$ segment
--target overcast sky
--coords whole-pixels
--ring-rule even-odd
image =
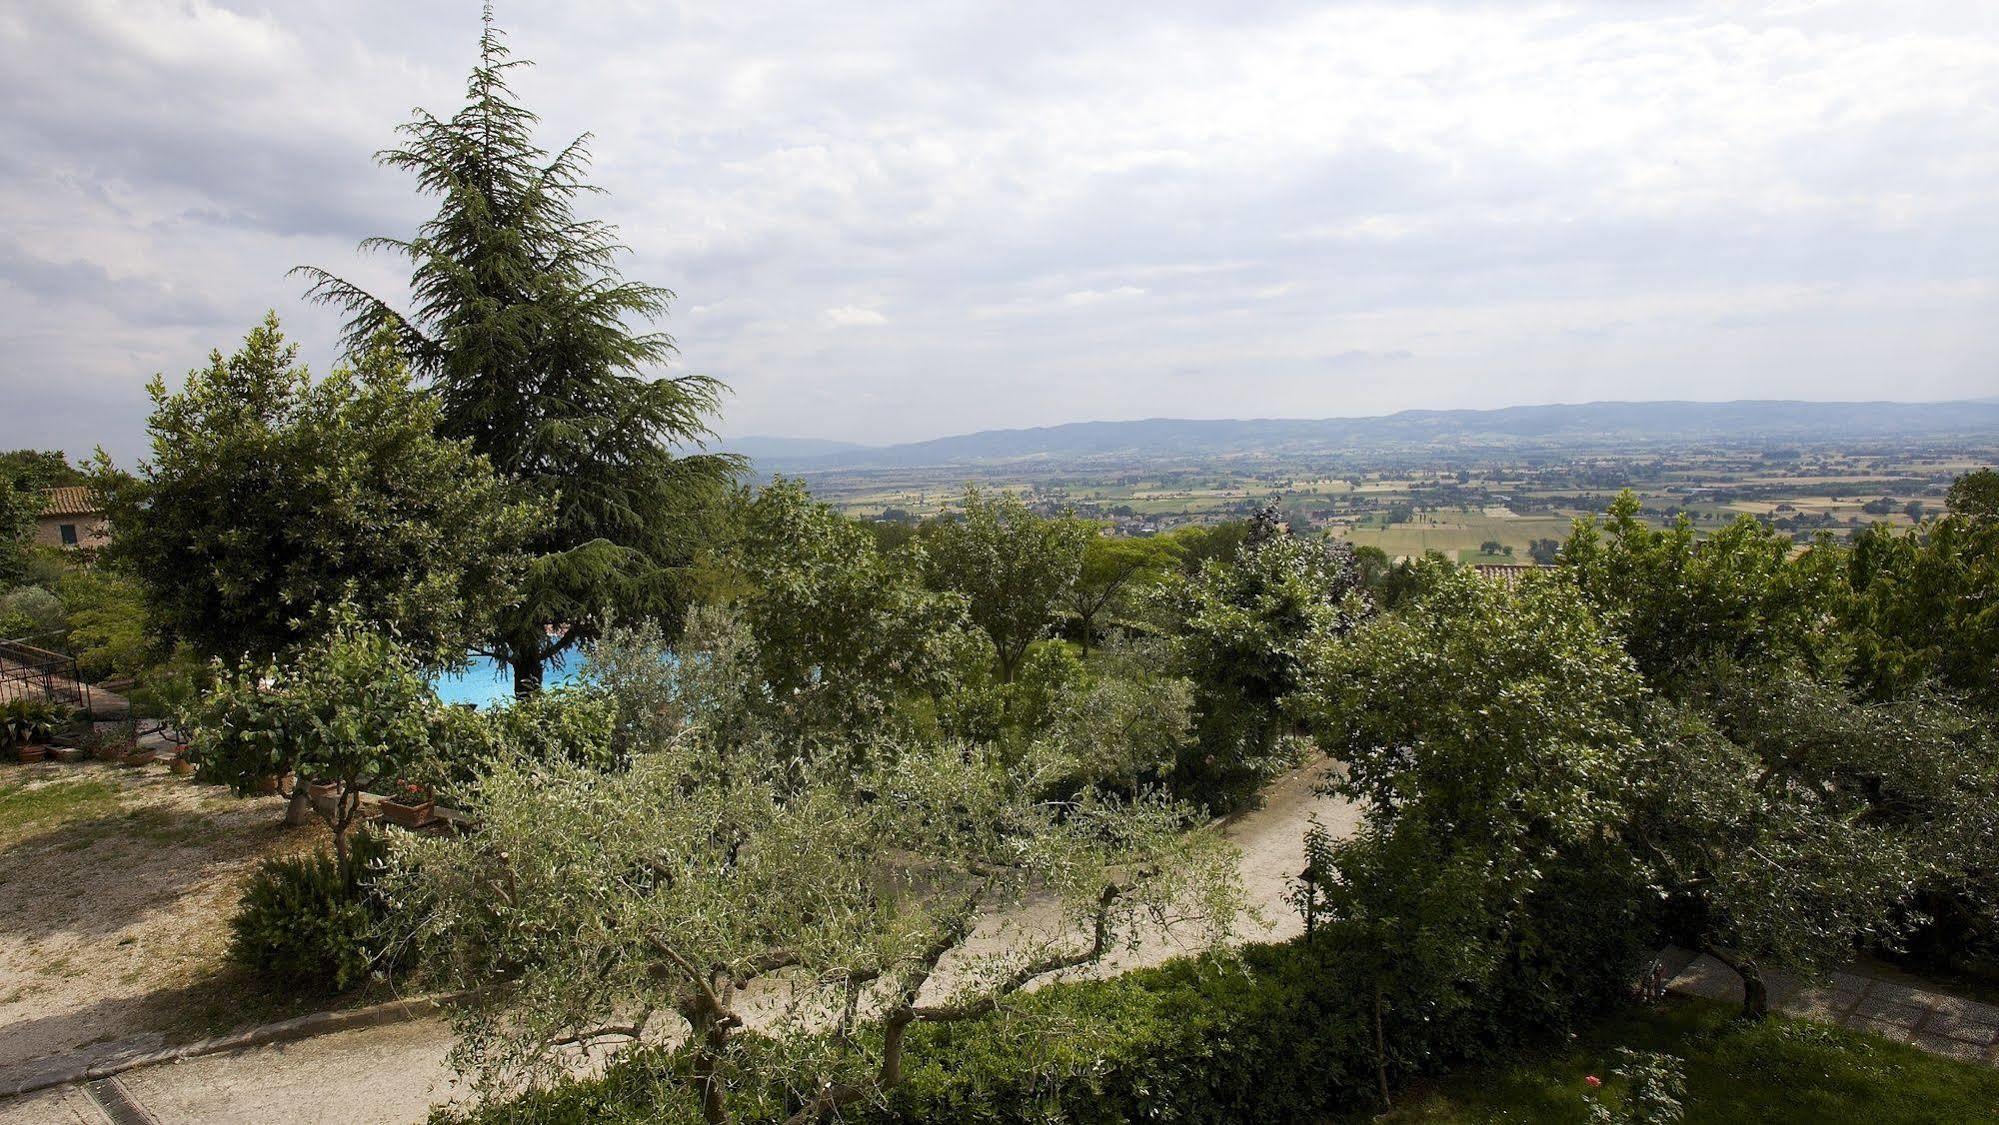
[[[629,276],[672,288],[680,370],[718,375],[733,387],[720,430],[886,442],[981,429],[1101,418],[1366,415],[1406,408],[1650,398],[1944,399],[1999,394],[1999,5],[1978,0],[1601,0],[1591,3],[990,2],[628,3],[500,3],[514,52],[538,64],[515,81],[551,148],[590,130],[602,195],[584,205],[623,228]],[[7,0],[0,20],[0,444],[137,449],[149,375],[180,376],[276,307],[318,371],[332,362],[333,314],[304,306],[289,266],[318,263],[394,292],[393,262],[358,255],[358,238],[409,232],[429,209],[402,176],[371,163],[415,105],[450,113],[474,57],[475,3]]]

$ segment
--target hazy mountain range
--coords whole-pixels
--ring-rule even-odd
[[[1999,442],[1999,399],[1943,403],[1758,401],[1716,403],[1673,401],[1524,406],[1487,410],[1413,410],[1380,417],[1222,420],[1158,419],[1072,423],[1047,427],[983,431],[916,442],[874,447],[814,439],[753,436],[726,441],[723,448],[751,457],[760,470],[794,472],[1055,460],[1367,452],[1374,451],[1637,448],[1692,442],[1803,442],[1925,438]]]

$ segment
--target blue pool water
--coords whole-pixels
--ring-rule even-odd
[[[508,666],[483,656],[473,656],[465,670],[442,675],[433,684],[440,700],[449,704],[471,704],[483,706],[510,700],[513,695],[513,675]],[[573,664],[563,667],[547,666],[544,670],[544,686],[552,688],[569,682],[575,678],[575,668]]]

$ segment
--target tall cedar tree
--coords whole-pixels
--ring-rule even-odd
[[[484,651],[513,667],[517,695],[537,690],[546,664],[599,632],[611,616],[678,622],[684,609],[677,573],[692,556],[699,514],[724,491],[740,465],[733,457],[701,453],[676,457],[672,447],[700,448],[724,386],[705,376],[653,378],[642,372],[676,354],[672,339],[662,332],[634,332],[626,323],[648,324],[665,315],[671,291],[623,279],[615,262],[626,250],[610,225],[574,215],[572,203],[586,191],[587,133],[551,156],[532,141],[537,116],[515,102],[505,79],[523,60],[511,60],[488,8],[465,107],[447,121],[422,110],[400,130],[407,143],[376,155],[380,163],[415,175],[420,192],[441,198],[440,210],[411,239],[369,238],[362,249],[397,254],[410,261],[413,308],[406,314],[325,270],[301,266],[313,299],[345,309],[349,347],[389,329],[441,400],[443,434],[466,439],[529,496],[550,503],[553,515],[527,545],[531,562],[517,602],[501,609]]]

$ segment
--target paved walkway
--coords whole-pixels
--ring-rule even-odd
[[[123,1097],[160,1125],[297,1122],[319,1125],[399,1125],[424,1121],[431,1106],[464,1092],[444,1060],[453,1040],[444,1020],[424,1019],[132,1070],[119,1075],[112,1092],[92,1084],[55,1089],[0,1104],[0,1125],[99,1124],[114,1120],[104,1108],[107,1099]],[[1325,766],[1313,766],[1285,777],[1266,790],[1264,806],[1230,823],[1224,831],[1240,850],[1244,891],[1263,919],[1244,928],[1247,940],[1278,940],[1302,932],[1302,924],[1287,901],[1291,880],[1304,866],[1303,833],[1315,815],[1335,834],[1349,833],[1358,822],[1358,809],[1315,792]],[[1184,951],[1176,942],[1147,942],[1130,963],[1148,963]]]
[[[1807,985],[1787,974],[1767,970],[1765,974],[1773,1010],[1873,1033],[1944,1056],[1999,1066],[1999,1007],[1854,972],[1835,972],[1825,984]],[[1740,977],[1712,957],[1703,955],[1691,958],[1667,986],[1671,991],[1739,1004],[1744,997]]]

